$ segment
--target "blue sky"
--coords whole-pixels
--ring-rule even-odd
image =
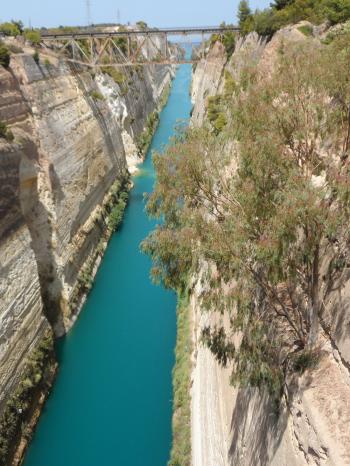
[[[142,19],[152,26],[178,26],[213,25],[218,24],[222,21],[236,22],[235,16],[239,0],[171,0],[90,0],[91,6],[91,14],[93,22],[116,22],[118,9],[120,10],[121,22],[125,23],[129,21],[133,23]],[[87,23],[86,0],[5,0],[1,0],[0,17],[1,22],[20,18],[28,27],[29,19],[34,27],[43,26],[51,27],[61,25],[78,24],[83,25]],[[250,0],[252,9],[267,7],[271,0]]]

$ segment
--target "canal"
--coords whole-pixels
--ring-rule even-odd
[[[191,78],[191,65],[182,65],[178,70],[168,102],[160,116],[160,122],[147,157],[138,175],[134,177],[134,184],[122,227],[112,237],[96,278],[94,285],[80,316],[74,327],[58,347],[60,369],[51,394],[45,407],[25,460],[26,466],[166,466],[171,446],[172,388],[171,374],[174,363],[174,351],[176,336],[176,294],[153,285],[149,279],[150,259],[140,252],[140,243],[154,226],[154,222],[147,217],[142,193],[151,191],[155,180],[151,154],[153,150],[161,151],[168,142],[178,121],[189,118],[191,106],[189,93]]]

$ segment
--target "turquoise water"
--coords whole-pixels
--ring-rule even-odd
[[[75,326],[58,348],[60,368],[53,390],[44,409],[25,461],[26,466],[165,466],[169,457],[171,442],[172,391],[171,373],[174,362],[174,351],[176,335],[176,298],[174,294],[152,284],[149,278],[150,259],[139,252],[139,245],[155,224],[144,213],[143,192],[151,192],[154,181],[154,171],[149,153],[139,175],[133,179],[135,183],[122,227],[112,238],[96,278],[94,287]],[[191,65],[183,65],[178,70],[168,103],[161,114],[160,123],[150,149],[159,151],[174,133],[174,127],[179,119],[188,119],[191,107],[189,93],[191,74]]]

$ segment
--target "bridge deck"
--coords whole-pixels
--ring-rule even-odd
[[[75,39],[104,38],[126,36],[142,36],[166,34],[167,35],[185,35],[208,34],[231,32],[239,32],[239,26],[227,26],[223,27],[217,26],[211,27],[205,26],[207,27],[187,27],[179,28],[175,27],[171,28],[149,29],[117,31],[91,31],[56,34],[42,34],[42,40],[47,41],[51,41]]]

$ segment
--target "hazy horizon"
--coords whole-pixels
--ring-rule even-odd
[[[142,20],[155,27],[179,26],[216,25],[222,22],[235,23],[238,1],[228,2],[224,0],[218,0],[214,3],[207,0],[193,0],[189,3],[185,0],[179,0],[169,6],[161,0],[155,0],[151,3],[138,0],[130,0],[125,3],[108,0],[90,0],[91,23],[115,23],[119,21],[124,24],[129,22],[133,24],[140,20]],[[56,3],[45,3],[41,0],[14,0],[2,6],[0,16],[0,22],[14,20],[22,20],[26,27],[30,25],[34,27],[54,27],[70,25],[88,25],[87,0],[62,0]],[[251,9],[267,7],[271,0],[250,0]]]

